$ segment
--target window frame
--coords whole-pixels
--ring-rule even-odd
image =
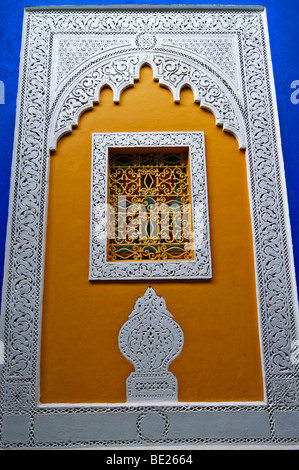
[[[89,277],[90,281],[101,280],[140,280],[163,279],[212,279],[212,265],[210,243],[208,196],[204,136],[204,132],[141,132],[123,133],[94,133],[92,139],[91,205]],[[187,147],[189,161],[191,194],[194,254],[194,260],[128,261],[107,261],[107,219],[108,191],[109,177],[108,179],[109,150],[122,147],[135,149],[140,148],[168,148]],[[100,225],[104,229],[99,237],[99,220],[97,208],[100,203]]]

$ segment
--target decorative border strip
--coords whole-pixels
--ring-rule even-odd
[[[161,8],[153,8],[97,8],[29,9],[25,11],[16,124],[1,323],[1,338],[5,346],[5,360],[1,372],[1,440],[3,448],[135,445],[153,443],[157,445],[274,445],[282,446],[298,444],[298,365],[292,359],[292,344],[298,342],[296,291],[281,148],[265,11],[260,8]],[[143,62],[149,62],[161,84],[169,85],[177,100],[182,85],[188,83],[193,89],[196,100],[213,111],[221,123],[238,137],[240,146],[246,147],[246,154],[253,229],[259,314],[265,385],[265,404],[202,404],[147,406],[120,405],[70,406],[40,406],[38,402],[39,368],[39,354],[47,198],[49,151],[64,132],[69,132],[83,111],[93,105],[103,84],[111,84],[117,101],[122,89],[133,84]],[[58,34],[95,34],[126,35],[137,39],[132,45],[104,51],[70,76],[56,96],[51,97],[51,70],[57,58],[52,55],[53,37]],[[185,37],[186,33],[194,36],[214,33],[235,35],[238,44],[243,98],[238,102],[238,94],[216,68],[194,53],[159,43],[158,38],[163,35]],[[155,419],[166,424],[157,439],[149,434],[145,423]],[[120,86],[113,79],[122,76]],[[148,38],[139,35],[149,32],[152,39]],[[187,81],[180,80],[186,70]],[[124,59],[128,64],[125,72]]]

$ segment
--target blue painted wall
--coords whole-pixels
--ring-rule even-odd
[[[299,16],[299,0],[264,0],[261,4],[267,8],[267,13],[272,57],[278,105],[288,196],[297,280],[299,276],[299,216],[297,208],[299,204],[299,167],[298,163],[299,155],[299,130],[298,126],[299,108],[299,92],[291,88],[292,84],[299,88],[299,73],[298,64],[299,36],[298,32]],[[5,88],[5,104],[1,96],[1,82],[0,87],[0,187],[1,191],[0,206],[0,281],[2,285],[9,194],[10,178],[13,144],[19,61],[22,29],[23,9],[27,6],[68,5],[90,5],[94,3],[89,0],[0,0],[0,79],[3,83]],[[168,1],[150,1],[144,2],[140,1],[114,2],[101,2],[100,5],[140,4],[171,5]],[[233,0],[204,0],[203,4],[233,5]],[[243,5],[253,5],[254,1],[238,0],[234,4]],[[177,1],[182,5],[199,4],[199,1]]]

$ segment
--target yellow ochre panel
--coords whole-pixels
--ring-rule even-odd
[[[143,295],[149,284],[165,299],[167,307],[184,332],[184,345],[181,353],[168,368],[178,379],[178,397],[181,402],[263,401],[263,385],[259,336],[253,250],[245,153],[239,149],[236,139],[216,126],[214,116],[194,103],[193,92],[187,88],[182,91],[180,104],[174,104],[171,92],[154,82],[151,69],[147,66],[141,69],[139,82],[122,93],[119,105],[113,103],[111,90],[106,88],[101,91],[99,104],[81,116],[78,127],[59,141],[56,151],[51,157],[42,327],[40,375],[41,403],[118,403],[126,401],[126,379],[134,368],[124,357],[118,347],[118,332],[132,310],[137,298]],[[143,132],[148,131],[203,131],[205,136],[211,244],[213,276],[211,280],[165,281],[93,281],[88,280],[89,258],[91,136],[93,132]]]

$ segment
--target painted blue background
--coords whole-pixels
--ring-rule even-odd
[[[291,83],[295,80],[299,80],[298,60],[299,42],[298,26],[299,22],[299,0],[264,0],[262,4],[267,8],[267,13],[272,57],[276,90],[286,177],[296,272],[298,279],[299,267],[299,217],[298,213],[299,193],[298,183],[299,171],[298,159],[299,137],[298,126],[299,104],[291,104]],[[9,194],[10,178],[13,144],[19,61],[22,31],[23,9],[27,6],[68,5],[90,5],[94,3],[89,0],[49,0],[0,0],[0,79],[5,83],[5,104],[0,104],[0,186],[1,190],[0,207],[0,281],[2,285]],[[172,3],[165,1],[151,1],[145,2],[139,1],[115,2],[111,1],[100,3],[100,5],[144,4],[167,5]],[[203,4],[230,5],[235,3],[231,0],[216,0],[212,1],[204,0]],[[189,0],[177,2],[182,5],[196,5],[201,2]],[[253,5],[252,1],[236,0],[235,5]]]

